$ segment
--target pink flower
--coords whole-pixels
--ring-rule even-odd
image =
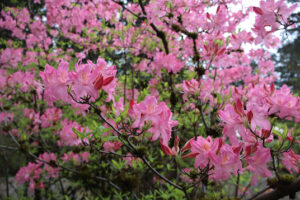
[[[15,49],[13,48],[7,48],[3,50],[0,55],[0,64],[1,66],[10,68],[10,64],[13,68],[16,68],[18,64],[22,59],[22,54],[23,50],[20,48]]]
[[[33,51],[28,51],[26,52],[26,56],[23,60],[23,64],[25,65],[29,65],[29,64],[38,62],[37,58],[36,60],[37,54],[37,53]]]
[[[265,177],[269,177],[273,175],[272,174],[267,168],[267,164],[270,160],[271,157],[269,148],[263,148],[261,144],[260,143],[257,147],[257,151],[251,156],[246,157],[245,159],[248,165],[247,169],[253,172],[253,176],[251,180],[251,184],[254,185],[256,184],[257,178],[259,176]]]
[[[267,117],[268,111],[268,106],[260,107],[256,104],[247,104],[247,109],[249,110],[248,114],[248,120],[250,124],[252,130],[255,131],[257,127],[258,127],[265,130],[270,130],[271,128],[271,124]],[[251,117],[249,117],[250,116],[251,114]]]
[[[82,132],[86,131],[86,133],[90,131],[89,130],[88,128],[83,128],[76,122],[68,121],[66,118],[65,120],[61,122],[61,123],[63,127],[61,131],[58,134],[60,138],[60,141],[57,143],[60,145],[68,146],[81,145],[82,143],[81,139],[73,132],[73,128],[82,133]],[[85,137],[84,142],[89,143],[87,139]]]
[[[182,158],[195,157],[195,161],[194,168],[196,168],[200,167],[201,169],[205,168],[209,163],[210,165],[210,161],[214,155],[214,153],[216,150],[216,149],[218,146],[217,142],[219,142],[218,140],[214,140],[216,141],[215,143],[209,135],[206,139],[201,136],[198,136],[196,140],[193,138],[187,142],[187,143],[182,149],[182,151],[186,151],[186,149],[190,149],[191,151],[192,152],[186,155]]]
[[[186,81],[187,80],[183,81],[182,85],[182,89],[184,92],[185,93],[194,94],[194,92],[200,92],[200,89],[201,83],[200,83],[194,79],[190,79],[192,80]]]
[[[41,172],[42,174],[42,169],[40,168],[40,164],[37,164],[29,162],[27,166],[20,168],[16,175],[15,179],[18,184],[23,184],[27,182],[29,182],[30,188],[29,186],[30,191],[33,191],[36,185],[35,186],[35,181],[38,181],[40,178]]]
[[[226,105],[224,111],[220,110],[218,112],[220,117],[225,124],[223,131],[223,134],[229,137],[230,141],[232,145],[238,145],[238,142],[236,134],[237,132],[241,136],[244,141],[250,141],[253,136],[250,131],[246,127],[249,123],[251,130],[255,132],[257,128],[260,130],[271,130],[271,125],[267,117],[267,111],[268,107],[260,107],[256,104],[247,103],[247,110],[244,110],[244,105],[238,98],[233,107],[230,103]]]
[[[108,93],[108,100],[112,100],[115,88],[115,78],[116,71],[114,67],[108,67],[104,60],[99,58],[97,64],[93,64],[90,60],[87,64],[77,63],[75,66],[75,71],[68,72],[69,67],[67,62],[63,61],[59,63],[58,70],[48,65],[47,64],[44,72],[40,72],[40,76],[41,76],[44,82],[45,88],[45,98],[50,105],[57,100],[62,100],[68,103],[71,103],[74,107],[78,107],[82,110],[87,109],[87,105],[80,105],[74,102],[71,98],[67,92],[69,86],[72,86],[72,93],[75,99],[76,98],[91,96],[94,101],[98,96],[98,90],[102,89]]]
[[[253,7],[253,11],[257,14],[255,25],[253,29],[256,32],[258,36],[257,41],[257,43],[261,41],[266,35],[275,31],[280,27],[280,24],[276,22],[278,21],[283,24],[287,24],[288,20],[287,19],[290,14],[297,8],[297,4],[291,5],[293,6],[288,7],[284,0],[280,0],[276,2],[273,0],[268,0],[264,1],[260,1],[260,7]],[[266,30],[266,27],[270,27],[270,30]]]
[[[167,155],[171,155],[176,156],[178,154],[179,150],[179,142],[180,140],[178,136],[177,135],[174,141],[174,145],[171,149],[168,145],[165,145],[162,138],[160,140],[161,147],[163,152]]]
[[[132,103],[131,108],[129,111],[130,116],[132,116],[135,120],[132,126],[134,128],[141,128],[145,125],[148,120],[152,123],[150,128],[149,130],[152,134],[153,132],[152,141],[156,140],[161,136],[163,144],[168,147],[168,141],[170,140],[171,136],[171,131],[172,127],[177,125],[177,121],[172,120],[172,114],[170,110],[164,102],[160,102],[157,106],[157,101],[155,97],[151,96],[147,96],[144,101],[139,103],[140,104]]]
[[[163,102],[161,102],[158,106],[158,108],[161,112],[158,117],[158,120],[154,121],[153,122],[152,120],[153,124],[149,131],[153,133],[152,139],[153,141],[158,139],[158,138],[160,135],[163,143],[163,144],[167,145],[171,137],[172,126],[173,127],[177,125],[177,121],[173,120],[172,119],[172,113],[165,103]]]
[[[120,149],[120,148],[122,144],[122,143],[116,141],[110,142],[112,141],[108,141],[104,143],[103,146],[104,150],[108,152],[114,152]]]
[[[230,104],[226,104],[225,107],[224,111],[220,110],[219,111],[218,113],[222,121],[226,123],[225,124],[223,131],[223,134],[229,138],[232,145],[236,145],[238,144],[238,140],[236,134],[236,132],[237,130],[240,135],[244,135],[246,133],[246,129],[243,124],[244,123],[242,117],[235,111],[234,107]]]
[[[24,116],[28,118],[33,121],[34,124],[41,123],[40,118],[40,114],[38,113],[34,113],[36,112],[32,109],[25,108],[23,112],[24,112]]]
[[[39,159],[43,160],[47,162],[54,161],[56,161],[56,157],[58,157],[53,153],[49,153],[45,152],[45,153],[39,155]],[[38,163],[43,164],[42,162],[38,161]]]
[[[214,169],[214,173],[212,176],[216,181],[223,180],[227,180],[230,176],[232,171],[235,175],[240,169],[240,173],[242,169],[242,164],[241,164],[239,152],[235,153],[231,146],[227,144],[223,144],[216,156],[211,156],[211,161],[215,168]]]
[[[116,72],[113,66],[108,67],[106,63],[103,59],[99,58],[96,65],[89,61],[85,64],[77,63],[75,66],[75,72],[71,72],[70,77],[72,84],[72,90],[77,98],[81,97],[90,96],[94,99],[96,99],[98,95],[98,91],[103,88],[109,95],[108,100],[112,99],[112,95],[114,92],[115,84],[114,77]]]
[[[80,156],[83,162],[88,162],[89,161],[90,153],[88,152],[84,152],[80,154]]]
[[[90,96],[96,99],[98,95],[98,90],[96,86],[94,86],[94,82],[100,82],[102,77],[102,84],[99,83],[99,85],[103,85],[103,77],[98,73],[100,73],[99,68],[94,69],[92,63],[89,62],[88,64],[83,64],[77,63],[75,66],[75,72],[71,72],[70,76],[72,83],[72,90],[77,98],[83,97]],[[97,81],[98,77],[99,76],[100,76],[99,81]]]
[[[299,111],[297,111],[297,108],[300,104],[299,105],[299,100],[298,98],[293,96],[290,92],[290,90],[285,84],[280,90],[276,90],[271,96],[266,98],[267,101],[270,105],[270,109],[269,114],[273,114],[273,113],[277,114],[280,118],[295,116],[299,115]]]
[[[0,112],[0,124],[1,122],[5,122],[5,123],[13,120],[14,116],[14,113],[9,113],[5,111],[4,112]]]
[[[135,117],[135,120],[132,126],[134,128],[143,127],[146,121],[151,120],[149,121],[153,121],[159,120],[156,118],[160,112],[161,111],[157,109],[157,101],[155,97],[151,96],[147,96],[144,101],[143,101],[138,104],[133,104],[131,111],[133,116]]]
[[[130,153],[128,153],[127,156],[124,156],[123,159],[124,160],[126,161],[126,166],[128,166],[132,167],[132,163],[134,162],[138,162],[140,160],[136,157],[132,156],[132,154]]]
[[[218,138],[213,141],[211,137],[204,138],[199,135],[196,140],[194,138],[188,141],[182,149],[182,153],[183,152],[189,149],[192,151],[181,158],[195,157],[195,163],[194,167],[197,168],[203,169],[207,166],[211,168],[214,165],[214,169],[211,177],[212,178],[218,181],[220,180],[224,180],[228,179],[232,172],[235,174],[240,170],[242,170],[242,167],[240,159],[240,153],[239,148],[233,148],[227,144],[224,144],[223,138]]]
[[[68,70],[69,70],[68,63],[63,61],[59,64],[59,65],[57,70],[49,65],[46,65],[44,72],[40,72],[40,75],[44,82],[45,88],[45,98],[48,102],[52,104],[54,101],[58,100],[62,100],[66,102],[70,102],[72,100],[71,99],[67,92],[67,87],[69,83],[70,85],[70,80]]]
[[[83,152],[79,154],[77,154],[72,152],[70,153],[64,153],[63,157],[60,158],[65,162],[69,162],[71,161],[75,163],[75,165],[79,165],[85,162],[87,163],[90,160],[88,160],[90,156],[90,153],[88,152]]]
[[[181,68],[185,67],[184,66],[176,57],[173,53],[171,53],[167,55],[163,52],[159,52],[161,53],[157,53],[154,57],[155,62],[153,63],[154,67],[159,75],[162,68],[163,68],[167,69],[168,72],[173,72],[175,75]]]
[[[282,161],[283,166],[292,174],[293,172],[291,171],[297,172],[295,173],[299,173],[300,171],[299,167],[298,166],[298,165],[300,161],[300,155],[295,154],[292,149],[288,152],[284,152],[283,154],[283,158],[284,157]]]
[[[44,167],[44,170],[47,174],[47,178],[54,177],[52,178],[57,178],[59,175],[59,168],[55,167],[53,167],[40,161],[37,161],[37,164],[38,162],[41,166],[43,163]],[[57,157],[54,153],[49,153],[45,152],[45,153],[39,155],[39,159],[43,160],[49,163],[54,162],[55,164]]]
[[[60,158],[65,162],[67,162],[71,161],[75,163],[77,165],[81,164],[80,163],[80,158],[79,154],[77,154],[72,152],[70,153],[64,153],[63,157]]]
[[[48,108],[48,110],[47,108],[45,112],[41,117],[41,124],[42,128],[46,128],[51,126],[62,117],[62,111],[60,109],[56,108]]]

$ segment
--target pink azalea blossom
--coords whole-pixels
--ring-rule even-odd
[[[217,155],[212,157],[211,161],[215,168],[214,169],[214,173],[212,176],[216,181],[225,180],[227,180],[233,171],[233,174],[241,173],[242,171],[242,164],[241,164],[239,152],[235,153],[231,146],[227,145],[229,144],[224,144],[220,149]]]
[[[73,128],[82,133],[82,132],[86,131],[87,134],[90,130],[86,127],[87,128],[83,128],[76,122],[68,121],[66,118],[65,120],[61,122],[61,123],[63,127],[61,131],[58,134],[60,138],[60,140],[58,143],[59,145],[64,146],[68,146],[81,145],[82,143],[81,139],[73,132]],[[85,137],[84,142],[89,143],[87,139]]]
[[[297,172],[295,173],[299,173],[300,171],[298,164],[300,163],[300,155],[295,154],[293,151],[294,150],[289,150],[291,151],[285,152],[283,154],[283,158],[282,163],[285,168],[292,174],[293,172],[291,171]]]
[[[44,165],[44,167],[43,168],[47,175],[47,178],[52,178],[50,177],[57,178],[59,175],[59,168],[57,167],[53,167],[40,161],[38,161],[36,162]],[[54,162],[55,164],[57,157],[54,153],[49,153],[45,152],[45,153],[39,155],[39,159],[40,159],[49,163]]]
[[[152,139],[153,141],[158,139],[160,135],[161,137],[164,145],[168,147],[168,141],[170,140],[171,136],[171,131],[172,127],[177,125],[177,121],[172,120],[172,113],[165,103],[163,102],[158,103],[155,97],[151,96],[147,96],[144,101],[143,101],[138,104],[134,103],[132,103],[129,113],[135,120],[132,126],[134,128],[138,128],[138,127],[142,128],[148,121],[152,124],[150,129],[148,130],[153,134]]]
[[[191,153],[187,154],[182,158],[195,157],[195,162],[194,167],[196,168],[200,167],[201,169],[205,168],[208,164],[211,165],[210,160],[212,160],[212,156],[214,156],[214,151],[215,153],[217,146],[218,148],[217,140],[214,141],[216,141],[215,144],[213,140],[209,135],[206,139],[200,136],[198,136],[196,140],[193,138],[187,142],[187,144],[182,149],[182,151],[185,151],[186,149],[187,148],[191,150]]]
[[[46,128],[51,126],[62,117],[62,111],[60,109],[56,108],[48,108],[48,110],[47,108],[45,112],[41,117],[41,124],[42,128]]]
[[[77,165],[79,165],[85,162],[87,163],[89,161],[90,153],[88,152],[83,152],[79,154],[72,152],[70,153],[64,153],[64,154],[61,158],[64,162],[68,162],[72,161],[73,162]]]
[[[253,176],[251,180],[251,184],[254,185],[256,184],[257,178],[259,176],[265,177],[269,177],[273,175],[272,174],[267,168],[267,164],[270,160],[271,157],[270,150],[271,149],[265,148],[264,149],[260,143],[257,147],[257,151],[251,156],[246,157],[246,159],[245,159],[248,165],[247,169],[251,171],[253,174]]]
[[[70,85],[70,80],[68,70],[69,70],[68,63],[66,62],[61,62],[59,65],[57,70],[49,65],[46,65],[44,72],[40,72],[40,75],[43,80],[45,87],[45,98],[51,105],[54,101],[58,100],[62,100],[67,102],[71,101],[70,97],[67,92],[67,88],[69,83]]]
[[[260,1],[260,7],[253,7],[253,11],[257,14],[255,25],[253,29],[257,34],[258,36],[256,43],[260,42],[265,36],[279,29],[280,25],[280,24],[276,22],[278,21],[283,24],[285,24],[289,21],[287,19],[290,14],[297,8],[297,4],[291,5],[293,6],[288,7],[284,0],[274,1],[276,0],[267,0],[263,1]],[[266,27],[270,27],[270,30],[267,30]]]
[[[155,61],[153,65],[154,65],[155,69],[156,69],[158,74],[160,74],[160,70],[163,68],[167,69],[168,72],[172,72],[175,74],[182,68],[185,66],[177,59],[175,55],[171,53],[172,54],[165,55],[165,53],[161,52],[159,53],[157,53],[154,58]]]
[[[114,152],[118,150],[119,150],[122,145],[122,143],[116,141],[110,142],[112,141],[108,141],[104,143],[103,146],[104,150],[108,152]]]

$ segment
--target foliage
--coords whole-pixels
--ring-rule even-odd
[[[300,99],[285,85],[275,89],[276,76],[269,49],[278,47],[280,41],[273,33],[282,28],[287,29],[294,24],[290,17],[298,4],[288,5],[283,1],[261,0],[259,7],[244,8],[242,0],[209,1],[143,0],[124,1],[108,0],[44,0],[12,1],[1,3],[0,27],[1,31],[0,46],[0,122],[1,138],[0,143],[1,161],[7,162],[1,175],[6,179],[7,190],[6,197],[10,198],[8,179],[11,175],[20,186],[14,196],[21,199],[125,199],[244,199],[253,196],[264,197],[264,192],[268,195],[293,196],[297,190],[300,156],[297,147],[299,141]],[[256,17],[251,31],[243,30],[240,25],[253,13]],[[247,50],[248,44],[258,44],[263,47]],[[260,188],[262,183],[268,188]],[[286,190],[279,189],[291,186]]]

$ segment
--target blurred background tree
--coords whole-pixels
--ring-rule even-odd
[[[274,60],[276,61],[276,66],[275,70],[279,73],[279,78],[276,83],[280,86],[284,84],[288,85],[292,88],[294,93],[298,93],[299,95],[300,89],[300,33],[300,12],[292,14],[291,19],[295,24],[295,27],[287,30],[283,32],[283,43],[282,47],[278,51],[278,55],[274,56]],[[291,3],[299,3],[299,0],[287,0]]]

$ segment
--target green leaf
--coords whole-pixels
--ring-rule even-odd
[[[83,139],[84,136],[83,133],[79,132],[77,129],[73,127],[72,129],[75,134],[81,139]]]
[[[122,170],[125,166],[125,162],[122,160],[121,159],[118,163],[116,160],[112,160],[112,164],[119,170]]]
[[[119,139],[118,138],[118,136],[108,136],[104,138],[103,139],[104,142],[115,140]]]

